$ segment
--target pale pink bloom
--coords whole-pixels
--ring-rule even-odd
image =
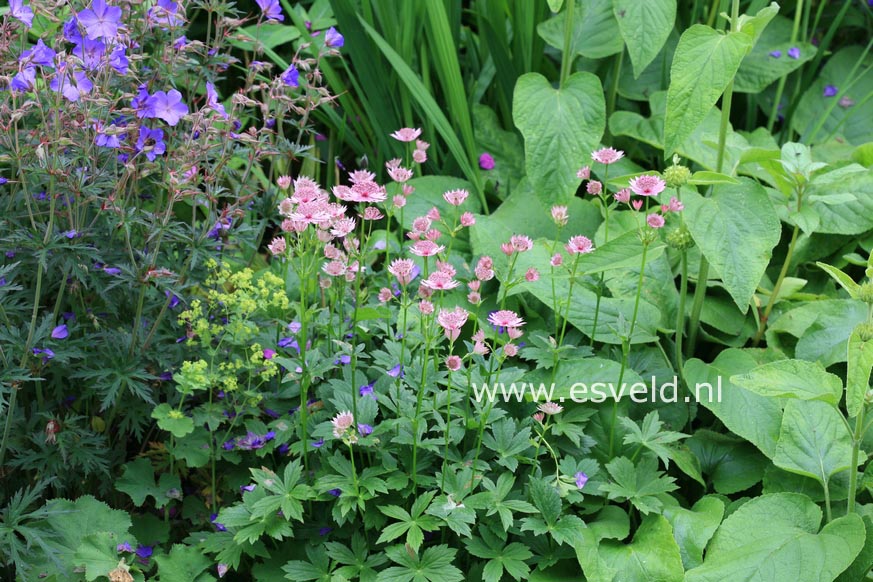
[[[294,202],[289,198],[285,198],[278,204],[278,209],[281,216],[285,217],[289,217],[293,211],[294,207]]]
[[[331,244],[325,245],[323,250],[325,257],[332,260],[341,258],[344,254],[338,248]]]
[[[438,260],[436,264],[436,270],[447,274],[451,277],[456,276],[457,272],[455,268],[452,264],[447,261],[440,261]]]
[[[629,203],[631,198],[631,191],[627,188],[623,188],[625,189],[620,190],[614,194],[615,200],[620,203]]]
[[[568,253],[573,254],[581,254],[588,253],[594,250],[590,239],[581,235],[577,235],[570,239],[565,247]]]
[[[284,232],[295,232],[295,223],[289,219],[284,219],[281,224],[281,230]],[[304,224],[304,228],[308,225]]]
[[[358,250],[360,245],[359,240],[355,237],[347,237],[342,240],[343,248],[348,252],[352,253]]]
[[[568,210],[567,206],[556,205],[551,208],[551,215],[554,222],[559,226],[565,226],[569,219]]]
[[[485,255],[480,258],[477,263],[477,266],[482,268],[489,269],[493,269],[493,259],[489,256]]]
[[[542,424],[544,420],[545,416],[542,412],[538,412],[533,414],[533,419],[539,423]]]
[[[327,263],[323,266],[323,271],[328,275],[335,277],[342,276],[347,273],[347,267],[345,263],[339,260],[334,260]]]
[[[460,217],[460,222],[461,226],[466,227],[472,227],[476,222],[475,218],[473,214],[469,212],[464,212]]]
[[[417,139],[416,142],[416,149],[420,150],[425,151],[430,148],[430,144],[429,143],[419,139]]]
[[[452,341],[457,340],[461,330],[467,321],[469,313],[461,307],[455,307],[453,310],[441,309],[437,317],[437,321],[444,331],[446,338]]]
[[[395,158],[388,160],[386,163],[386,167],[389,171],[400,167],[402,163],[402,159],[400,158]]]
[[[277,178],[277,184],[280,188],[284,190],[289,188],[292,184],[292,180],[290,176],[284,175]]]
[[[422,315],[431,315],[434,311],[434,307],[432,302],[425,300],[420,301],[418,306],[419,310]]]
[[[528,251],[533,248],[533,243],[531,239],[527,236],[523,235],[513,235],[510,240],[510,242],[514,250],[518,252],[524,252]]]
[[[426,215],[430,220],[435,221],[439,221],[441,220],[441,216],[439,211],[437,207],[432,207],[427,213]]]
[[[479,291],[481,286],[481,282],[478,280],[473,280],[467,283],[468,287],[468,288],[473,291]]]
[[[460,370],[462,363],[461,358],[456,355],[450,355],[446,360],[446,366],[448,370],[452,371],[456,371]]]
[[[284,237],[274,237],[268,247],[269,250],[273,256],[279,255],[284,253],[286,249],[286,242]]]
[[[415,190],[415,188],[409,184],[407,183],[402,185],[402,194],[407,197],[411,195]]]
[[[443,198],[450,204],[454,206],[459,206],[466,200],[469,195],[468,191],[461,189],[448,191],[443,194]]]
[[[551,401],[539,405],[538,410],[546,415],[550,415],[549,416],[557,414],[563,411],[563,406]]]
[[[484,330],[480,329],[473,334],[471,339],[478,342],[484,342],[485,338],[485,335]]]
[[[389,135],[398,141],[405,142],[411,142],[416,140],[421,134],[421,129],[417,128],[402,128]]]
[[[354,231],[355,227],[355,220],[351,218],[343,218],[334,222],[330,231],[333,236],[338,237],[343,237]]]
[[[490,313],[487,320],[493,325],[499,327],[521,327],[526,323],[514,311],[508,310],[501,310]]]
[[[414,241],[418,241],[421,237],[421,233],[420,233],[416,231],[411,231],[406,234],[407,238]]]
[[[366,170],[354,170],[349,175],[349,179],[351,183],[366,182],[374,182],[376,177],[375,174]]]
[[[352,201],[354,194],[351,188],[347,186],[343,185],[338,185],[333,187],[332,192],[336,198],[345,201]]]
[[[468,302],[474,305],[478,305],[481,301],[481,294],[476,291],[471,291],[467,296]]]
[[[410,259],[395,259],[388,268],[388,270],[393,276],[397,278],[399,284],[406,285],[411,282],[414,277],[414,272],[416,268],[415,263]]]
[[[525,274],[525,278],[527,282],[536,282],[539,278],[539,273],[536,268],[530,267]]]
[[[588,180],[590,177],[590,170],[589,166],[584,166],[578,170],[576,175],[578,179],[584,180]]]
[[[591,156],[593,160],[606,165],[614,163],[621,159],[624,155],[624,152],[620,150],[616,150],[611,147],[606,147],[592,152]]]
[[[392,198],[392,202],[395,208],[402,208],[406,205],[407,201],[406,197],[401,195],[397,195]]]
[[[346,432],[350,429],[354,432],[354,415],[349,411],[344,411],[339,413],[330,421],[333,426],[333,434],[335,438],[344,438]]]
[[[649,214],[646,219],[647,223],[651,228],[656,229],[662,228],[665,223],[664,217],[659,214]]]
[[[295,210],[290,215],[291,220],[302,223],[311,224],[317,224],[331,220],[331,215],[326,204],[319,202],[308,202],[310,203],[298,204]]]
[[[432,241],[428,240],[420,240],[410,247],[410,252],[416,256],[425,257],[435,256],[445,250],[444,245],[438,245]]]
[[[452,276],[442,271],[435,271],[426,279],[422,281],[422,285],[430,289],[442,291],[454,289],[460,285],[458,281],[452,278]]]
[[[345,217],[346,207],[341,204],[335,203],[327,203],[327,211],[330,215],[332,219],[340,219]]]
[[[513,247],[511,243],[502,243],[501,246],[501,250],[504,254],[508,256],[513,254],[513,252],[515,252]]]
[[[663,213],[678,212],[684,210],[684,204],[680,201],[674,196],[670,200],[668,204],[661,205],[661,210]]]
[[[387,303],[389,301],[393,298],[393,294],[391,289],[382,287],[378,294],[378,300],[383,303]]]
[[[521,329],[517,328],[507,328],[507,333],[510,338],[510,339],[514,340],[519,338],[522,337],[523,333],[524,333]]]
[[[515,344],[507,343],[503,348],[504,354],[508,357],[512,357],[516,356],[518,352],[518,348]]]
[[[552,267],[558,267],[562,265],[563,263],[563,258],[561,254],[559,253],[555,253],[551,258],[550,263]]]
[[[643,175],[631,179],[629,183],[629,187],[635,194],[643,196],[655,196],[661,193],[666,187],[666,182],[658,176],[654,175]]]
[[[586,186],[586,190],[588,194],[595,195],[599,195],[602,191],[602,183],[596,180],[593,180],[588,182]]]
[[[427,160],[427,154],[425,150],[421,149],[417,149],[413,151],[412,158],[414,162],[418,164],[424,164]]]
[[[416,231],[420,233],[424,233],[429,230],[432,224],[431,220],[425,216],[421,216],[415,218],[412,223],[412,228]]]
[[[365,208],[363,215],[363,220],[381,220],[384,216],[381,211],[377,207],[373,206],[369,206]]]
[[[319,186],[317,182],[307,176],[300,176],[294,180],[294,187],[295,191],[300,190],[319,190]]]
[[[383,187],[373,182],[360,182],[353,185],[351,189],[353,195],[349,201],[362,203],[378,203],[387,200],[387,193]]]
[[[390,169],[388,171],[389,175],[394,181],[399,183],[403,183],[407,181],[413,177],[413,173],[411,170],[401,167]]]
[[[418,289],[418,296],[422,299],[430,299],[433,295],[434,291],[426,287],[427,286],[420,285]]]
[[[442,232],[436,229],[431,229],[424,233],[424,238],[430,241],[435,242],[442,236]]]
[[[315,233],[317,237],[320,242],[325,243],[330,242],[334,238],[332,234],[327,230],[319,230]]]
[[[635,200],[631,202],[632,207],[636,210],[640,210],[643,204],[643,200]]]
[[[491,269],[487,268],[477,267],[474,271],[476,278],[481,281],[488,281],[494,278],[495,272]]]
[[[482,341],[474,341],[473,353],[480,355],[486,355],[489,353],[489,349],[486,344]]]

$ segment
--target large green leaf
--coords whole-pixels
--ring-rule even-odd
[[[573,54],[592,59],[600,59],[617,53],[623,50],[623,43],[613,11],[612,0],[576,0],[570,48]],[[540,24],[537,28],[540,37],[557,50],[563,50],[566,10],[556,16]]]
[[[863,408],[873,366],[873,340],[864,341],[859,330],[855,328],[848,340],[848,363],[846,387],[846,405],[849,416],[854,417],[858,415]]]
[[[818,223],[814,230],[823,233],[850,235],[863,233],[873,228],[873,171],[856,164],[852,164],[815,177],[807,189],[804,200],[808,208],[814,212],[818,219]]]
[[[819,400],[836,406],[841,398],[843,389],[842,381],[838,376],[828,373],[821,364],[799,360],[788,359],[765,364],[756,368],[745,374],[738,375],[731,378],[732,382],[746,389],[764,396],[780,396],[797,398],[803,400]]]
[[[703,565],[687,572],[685,582],[832,582],[841,571],[849,566],[864,544],[865,534],[862,519],[855,514],[836,519],[818,531],[822,516],[820,508],[802,494],[780,493],[756,498],[746,503],[725,519],[709,546]]]
[[[716,415],[733,433],[748,440],[770,458],[775,454],[782,421],[782,410],[780,399],[769,398],[754,393],[734,384],[729,380],[732,376],[747,372],[755,367],[758,363],[750,353],[735,349],[729,349],[722,352],[710,365],[696,359],[687,360],[684,368],[686,381],[693,392],[699,392],[698,396],[703,396],[704,388],[701,384],[721,387],[710,397],[699,397],[698,401]]]
[[[781,430],[773,461],[778,466],[788,471],[814,478],[823,484],[827,484],[830,477],[836,473],[851,468],[852,447],[849,432],[838,411],[834,407],[822,402],[797,400],[788,400],[785,407]]]
[[[867,320],[867,307],[862,301],[843,299],[833,299],[810,302],[789,310],[772,321],[767,332],[767,344],[778,349],[793,350],[796,358],[819,362],[826,367],[847,360],[847,341],[856,325]],[[793,337],[783,338],[786,334]]]
[[[724,503],[720,498],[707,496],[700,499],[690,510],[679,506],[667,506],[664,511],[664,515],[670,523],[673,529],[673,535],[679,547],[684,567],[690,569],[703,564],[703,554],[707,544],[719,526],[725,511]]]
[[[212,582],[215,578],[203,572],[212,566],[213,562],[205,556],[196,547],[179,544],[174,544],[168,555],[161,555],[155,557],[161,582]]]
[[[701,470],[712,484],[716,492],[725,495],[733,494],[747,489],[762,481],[766,467],[770,465],[769,460],[749,443],[732,435],[701,429],[684,442],[700,461]]]
[[[661,50],[673,29],[676,15],[676,0],[650,0],[646,1],[630,0],[614,0],[613,9],[618,26],[627,48],[634,71],[634,75],[637,79]]]
[[[605,127],[605,104],[602,87],[598,77],[589,73],[576,73],[569,77],[563,87],[555,90],[544,76],[536,73],[528,73],[518,79],[513,98],[513,120],[525,139],[526,166],[528,178],[536,185],[538,196],[551,202],[565,202],[573,197],[581,179],[576,177],[576,171],[589,160],[590,152],[598,146]]]
[[[692,26],[683,33],[677,47],[671,69],[671,82],[668,91],[664,136],[665,156],[669,157],[703,120],[715,104],[733,78],[743,59],[752,47],[752,41],[748,34],[737,32],[721,33],[705,25],[697,24]]]
[[[645,518],[635,534],[632,542],[628,544],[611,541],[603,541],[598,548],[598,554],[607,567],[616,573],[615,577],[607,580],[620,580],[624,582],[682,582],[684,578],[681,554],[669,522],[661,515],[650,515]],[[588,576],[589,582],[598,582],[604,578],[595,578]]]
[[[691,191],[683,200],[686,206],[685,220],[696,243],[717,274],[741,311],[745,313],[768,265],[774,248],[780,239],[781,225],[767,193],[758,183],[743,177],[740,184],[716,185],[710,198],[705,198]]]

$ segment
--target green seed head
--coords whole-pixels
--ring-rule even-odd
[[[686,228],[680,227],[669,232],[666,238],[667,244],[673,248],[679,250],[685,250],[695,245],[692,237]]]
[[[873,323],[867,322],[857,325],[856,330],[862,342],[873,340]]]
[[[859,289],[859,293],[858,298],[868,304],[873,304],[873,282],[868,282],[861,285]]]
[[[691,172],[689,168],[685,166],[676,164],[665,169],[663,173],[664,178],[668,187],[673,188],[677,188],[686,184],[689,180],[691,176]]]

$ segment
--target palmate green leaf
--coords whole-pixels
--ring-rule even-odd
[[[770,261],[773,249],[780,241],[781,225],[766,190],[756,182],[742,177],[741,183],[716,186],[710,199],[690,191],[683,199],[686,208],[684,218],[696,243],[717,274],[741,311],[745,313]]]
[[[852,333],[848,342],[848,356],[846,390],[846,406],[849,417],[855,417],[860,413],[864,406],[866,394],[869,387],[870,378],[873,367],[873,341],[862,339],[860,331],[856,328]]]
[[[624,444],[638,445],[656,454],[664,463],[665,467],[669,468],[669,461],[671,457],[671,450],[667,445],[678,441],[689,436],[682,433],[662,429],[663,424],[659,419],[658,411],[651,411],[645,417],[640,425],[628,417],[623,417],[619,420],[628,431],[623,440]]]
[[[681,582],[685,579],[679,547],[673,537],[672,529],[667,519],[659,515],[650,515],[645,518],[637,530],[631,543],[627,544],[611,541],[601,542],[597,550],[597,554],[609,571],[614,572],[614,577],[592,577],[585,571],[587,578],[590,582],[611,582],[616,579],[625,582]]]
[[[378,506],[379,510],[386,515],[399,521],[399,523],[393,523],[384,528],[376,543],[381,543],[391,541],[406,533],[406,542],[414,551],[418,550],[424,540],[424,531],[434,531],[439,528],[439,519],[429,515],[423,515],[435,495],[436,491],[430,491],[418,497],[413,504],[411,513],[396,505]]]
[[[168,555],[161,555],[154,558],[158,566],[158,573],[160,582],[208,582],[216,579],[205,571],[213,566],[213,561],[205,556],[200,550],[195,547],[179,544],[174,544]]]
[[[836,375],[828,373],[822,365],[816,362],[790,359],[767,363],[757,367],[746,373],[731,377],[731,382],[753,392],[764,396],[789,397],[805,400],[819,400],[835,406],[839,403],[843,390],[842,380]]]
[[[90,582],[107,575],[119,565],[119,557],[116,547],[120,542],[116,535],[108,532],[101,532],[88,535],[77,549],[75,555],[75,564],[85,566],[85,578]]]
[[[840,416],[840,412],[826,403],[815,401],[791,400],[786,403],[779,439],[773,460],[774,464],[788,471],[814,478],[825,486],[832,475],[851,468],[852,449],[850,436],[846,426]]]
[[[306,545],[306,553],[309,561],[297,560],[288,561],[281,569],[286,573],[285,578],[294,582],[315,580],[321,582],[330,582],[333,580],[331,572],[331,566],[327,549],[322,546],[316,546]]]
[[[835,519],[819,531],[822,515],[821,509],[805,496],[791,493],[777,493],[752,499],[726,518],[708,546],[703,565],[688,571],[685,578],[686,582],[829,582],[850,565],[863,546],[865,539],[864,525],[860,517],[854,514]]]
[[[153,497],[156,508],[162,508],[172,499],[181,495],[181,483],[178,475],[173,475],[166,473],[161,474],[159,481],[156,485],[154,470],[148,458],[139,458],[125,465],[123,474],[116,482],[116,489],[129,495],[137,507],[142,506],[148,497]]]
[[[496,547],[488,544],[480,538],[473,538],[466,543],[466,550],[474,556],[488,560],[483,571],[483,579],[487,582],[500,582],[504,571],[517,580],[525,580],[530,572],[530,567],[524,562],[534,556],[526,546],[515,541],[506,545],[496,539]]]
[[[536,185],[538,197],[550,203],[565,202],[571,199],[581,182],[576,176],[576,172],[589,158],[591,151],[597,147],[605,129],[605,104],[602,87],[598,77],[589,73],[575,73],[568,78],[564,86],[558,89],[553,88],[547,79],[538,73],[527,73],[517,80],[513,98],[513,121],[524,137],[527,177]]]
[[[516,457],[531,447],[530,440],[530,427],[525,427],[518,431],[515,420],[506,418],[492,424],[491,431],[483,436],[482,444],[499,455],[496,462],[514,472],[518,466],[518,461]]]
[[[685,569],[690,569],[703,564],[703,555],[707,544],[721,523],[725,508],[724,502],[717,497],[707,496],[698,500],[690,510],[677,505],[665,507],[664,515],[673,528],[673,535],[679,547],[683,565]]]
[[[613,10],[621,35],[624,40],[633,68],[635,78],[638,78],[659,53],[673,30],[676,14],[676,0],[650,0],[641,2],[634,0],[614,0]]]
[[[644,454],[636,466],[628,459],[624,457],[617,457],[605,465],[614,482],[602,484],[600,490],[606,492],[610,500],[629,501],[643,514],[658,512],[662,509],[663,503],[657,496],[678,489],[675,483],[675,479],[658,470],[657,460],[653,457]]]
[[[176,410],[166,403],[162,403],[155,408],[152,412],[151,417],[157,420],[157,423],[160,428],[169,432],[177,438],[181,438],[194,431],[194,426],[193,420],[180,411]]]
[[[668,159],[703,120],[715,104],[735,75],[743,59],[752,47],[752,40],[749,35],[741,32],[721,33],[705,25],[695,24],[686,30],[681,37],[675,53],[671,69],[671,81],[668,91],[664,135],[664,156]]]
[[[486,511],[486,516],[499,515],[504,531],[508,531],[515,521],[513,513],[537,513],[538,509],[526,501],[516,498],[506,498],[512,495],[515,479],[508,471],[500,474],[496,483],[485,477],[482,481],[482,486],[486,490],[468,497],[464,500],[466,506],[473,509]]]
[[[400,565],[388,568],[380,572],[377,578],[378,582],[459,582],[465,578],[462,572],[452,564],[456,550],[445,545],[432,546],[424,550],[420,557],[417,553],[411,554],[404,545],[397,545],[386,548],[385,552],[391,561]]]
[[[530,495],[532,503],[539,510],[542,517],[546,524],[552,525],[556,523],[561,513],[562,501],[557,491],[543,479],[532,479],[530,481]]]

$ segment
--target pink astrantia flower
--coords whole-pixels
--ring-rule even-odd
[[[429,240],[419,240],[410,249],[411,253],[417,256],[426,257],[434,256],[446,249],[443,245],[439,245]]]
[[[349,173],[349,181],[354,184],[360,182],[374,182],[376,177],[375,174],[367,170],[356,170]]]
[[[410,259],[395,259],[388,268],[389,273],[393,275],[397,279],[399,284],[406,285],[412,281],[415,277],[416,264]]]
[[[268,246],[268,249],[274,257],[275,256],[280,255],[284,253],[286,249],[286,242],[284,237],[275,237]]]
[[[647,223],[651,228],[656,229],[662,228],[665,223],[664,217],[659,214],[649,214],[646,219]]]
[[[475,218],[473,214],[469,212],[464,212],[460,217],[460,222],[461,226],[466,227],[470,227],[474,226],[476,222]]]
[[[636,194],[642,196],[655,196],[661,193],[666,188],[666,182],[658,176],[654,175],[644,175],[631,179],[629,185],[630,189]]]
[[[368,221],[379,220],[385,216],[382,213],[377,207],[373,206],[369,206],[365,208],[363,215],[363,219]]]
[[[413,172],[407,168],[399,167],[394,168],[389,168],[388,171],[389,175],[394,181],[399,183],[403,183],[407,181],[413,177]]]
[[[427,218],[433,221],[441,221],[441,215],[438,208],[432,207],[426,214]]]
[[[454,206],[459,206],[466,200],[469,195],[468,191],[462,189],[445,192],[442,197],[450,204]]]
[[[602,191],[602,183],[595,180],[593,180],[588,182],[586,186],[586,190],[588,194],[595,195],[599,195]]]
[[[561,254],[560,253],[556,253],[551,257],[550,261],[550,265],[553,267],[558,267],[562,265],[563,263],[563,258]]]
[[[346,217],[334,221],[330,231],[333,236],[340,238],[346,236],[354,231],[355,227],[355,219]]]
[[[413,230],[423,234],[429,230],[432,224],[431,220],[425,216],[419,216],[414,219],[412,223],[412,228]]]
[[[541,424],[543,423],[545,417],[544,413],[540,412],[536,412],[538,413],[533,414],[533,419],[537,422]]]
[[[402,208],[406,206],[407,200],[405,196],[401,195],[397,195],[392,198],[392,203],[395,208]]]
[[[452,278],[452,276],[445,272],[439,271],[435,271],[427,278],[421,284],[429,289],[442,291],[454,289],[460,285],[458,281]]]
[[[491,313],[488,317],[488,321],[493,325],[499,327],[521,327],[526,323],[514,311],[508,310],[500,310]]]
[[[325,273],[330,276],[337,277],[346,275],[348,270],[347,265],[342,261],[338,260],[334,260],[325,264],[322,268]]]
[[[427,160],[427,155],[425,150],[417,149],[413,152],[412,157],[414,162],[420,164],[424,164]]]
[[[682,211],[684,208],[684,204],[675,197],[671,197],[669,203],[661,205],[661,210],[663,213],[678,212]]]
[[[444,331],[446,337],[451,341],[457,340],[461,330],[467,321],[469,313],[461,307],[456,307],[451,310],[445,309],[441,309],[437,317],[437,321]]]
[[[528,236],[522,235],[513,235],[510,239],[510,243],[514,251],[521,252],[525,252],[531,250],[533,246],[533,242]]]
[[[587,237],[578,234],[570,239],[565,247],[568,253],[573,254],[583,254],[591,252],[594,250],[591,240]]]
[[[286,190],[291,186],[292,182],[292,178],[286,175],[282,175],[277,180],[277,184],[281,189]]]
[[[554,415],[559,413],[563,411],[563,407],[555,402],[546,402],[539,405],[538,408],[539,411],[546,415]]]
[[[489,153],[485,152],[480,155],[479,160],[479,165],[481,169],[486,170],[490,170],[494,169],[495,165],[495,161],[493,157]]]
[[[344,411],[337,414],[331,421],[333,428],[333,434],[335,438],[344,438],[350,430],[354,432],[354,415],[349,411]]]
[[[593,160],[606,165],[614,163],[620,160],[624,156],[624,152],[620,150],[616,150],[611,147],[606,147],[592,152],[591,156]]]
[[[640,210],[643,204],[643,200],[635,200],[631,202],[632,207],[636,210]]]
[[[620,190],[614,194],[614,197],[617,202],[624,203],[629,203],[631,198],[631,191],[627,188],[623,188],[625,189]]]
[[[515,344],[509,343],[504,345],[503,349],[504,353],[507,357],[513,357],[517,355],[518,351],[518,347]]]
[[[536,268],[530,267],[525,274],[525,278],[527,282],[536,282],[539,278],[539,273]]]
[[[446,366],[448,370],[452,371],[456,371],[460,370],[462,363],[461,358],[456,355],[452,355],[447,358],[446,362]]]
[[[378,300],[382,303],[386,303],[393,298],[393,294],[390,288],[381,288],[378,294]]]
[[[584,166],[578,170],[576,175],[578,179],[584,180],[588,180],[590,177],[590,169],[588,166]]]
[[[568,223],[569,217],[568,210],[567,206],[557,205],[551,208],[551,215],[554,222],[559,226],[564,226]]]
[[[398,141],[405,142],[411,142],[416,140],[421,134],[421,128],[402,128],[389,135]]]
[[[507,328],[507,333],[511,340],[519,339],[523,334],[524,333],[521,329],[517,328]]]
[[[427,300],[421,300],[418,306],[419,310],[422,315],[431,315],[434,311],[434,307],[433,303]]]

